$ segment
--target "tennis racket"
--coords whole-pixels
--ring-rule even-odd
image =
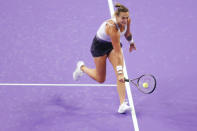
[[[143,74],[145,75],[141,75],[140,77],[133,79],[126,79],[125,77],[125,82],[130,82],[134,84],[140,91],[146,94],[150,94],[151,93],[155,90],[156,86],[156,79],[153,75],[149,74]],[[138,82],[135,82],[136,81]]]

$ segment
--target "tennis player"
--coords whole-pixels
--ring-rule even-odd
[[[96,34],[96,35],[93,40],[91,47],[91,53],[94,59],[94,61],[96,68],[94,69],[89,68],[85,65],[83,61],[78,61],[77,66],[74,72],[73,73],[73,80],[77,80],[85,73],[89,76],[95,80],[100,83],[104,82],[106,78],[106,59],[108,58],[114,69],[116,75],[117,81],[117,89],[119,96],[120,101],[120,105],[118,111],[120,113],[125,113],[126,111],[131,109],[131,107],[127,105],[129,103],[125,101],[125,94],[126,96],[124,79],[123,66],[123,54],[121,49],[122,45],[120,42],[120,37],[125,36],[125,37],[129,42],[130,46],[129,51],[132,52],[132,50],[136,50],[136,47],[134,42],[132,38],[132,35],[130,31],[130,26],[131,20],[129,17],[129,10],[123,5],[119,3],[115,5],[116,10],[114,15],[112,18],[107,20],[102,23]]]

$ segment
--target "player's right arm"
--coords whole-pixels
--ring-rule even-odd
[[[118,75],[119,73],[118,77],[118,80],[122,82],[124,82],[123,66],[123,56],[120,43],[120,33],[116,27],[114,24],[114,26],[112,25],[107,25],[106,28],[106,33],[110,36],[112,43],[113,48],[115,53],[114,54],[116,58],[116,68]]]
[[[120,65],[123,66],[123,61],[122,57],[123,57],[120,44],[120,33],[114,24],[113,26],[111,25],[107,25],[106,28],[106,32],[110,37],[112,41],[112,45],[115,52],[116,58],[117,58],[116,65]]]

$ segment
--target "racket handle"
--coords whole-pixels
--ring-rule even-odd
[[[124,78],[125,82],[130,82],[130,80],[125,78],[125,80]]]

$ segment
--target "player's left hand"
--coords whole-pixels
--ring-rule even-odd
[[[130,43],[129,53],[130,51],[131,53],[133,49],[136,50],[136,46],[134,42]]]

